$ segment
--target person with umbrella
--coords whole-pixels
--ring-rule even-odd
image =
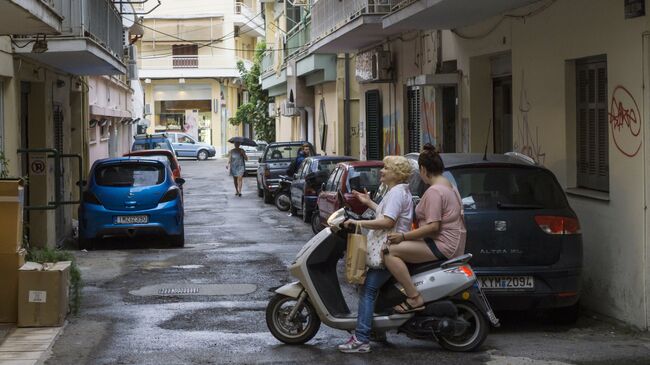
[[[234,137],[229,140],[230,143],[234,143],[235,147],[229,151],[228,155],[229,159],[226,168],[229,169],[229,175],[232,176],[236,191],[235,195],[241,197],[241,192],[243,184],[243,178],[245,171],[245,161],[249,160],[244,150],[239,147],[243,144],[256,146],[256,143],[248,138],[242,137]]]

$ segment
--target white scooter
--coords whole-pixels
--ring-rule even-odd
[[[402,314],[393,312],[392,307],[404,301],[406,297],[401,286],[392,278],[381,289],[375,307],[373,330],[383,332],[394,329],[412,338],[436,340],[442,347],[452,351],[472,351],[477,349],[487,337],[490,323],[497,328],[499,323],[482,291],[473,271],[468,262],[473,255],[467,254],[445,262],[433,262],[409,266],[412,280],[425,301],[425,310],[414,313]],[[266,309],[267,326],[274,337],[287,344],[303,344],[313,338],[318,331],[321,323],[336,329],[351,331],[356,327],[357,319],[355,313],[351,313],[342,293],[337,274],[337,263],[344,255],[347,243],[347,232],[341,224],[353,214],[341,208],[328,219],[328,226],[304,245],[289,268],[290,273],[300,281],[270,290],[276,293],[270,300]]]

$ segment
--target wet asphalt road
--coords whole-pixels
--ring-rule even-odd
[[[285,269],[303,243],[312,237],[311,228],[299,219],[278,211],[274,206],[264,204],[256,194],[254,177],[246,177],[243,197],[235,197],[231,178],[227,177],[224,160],[196,161],[181,161],[185,180],[186,244],[185,249],[172,249],[157,240],[114,240],[98,250],[77,253],[84,281],[83,302],[79,315],[70,317],[64,331],[55,344],[48,364],[133,364],[288,363],[292,364],[323,363],[379,364],[416,363],[463,364],[650,364],[650,338],[647,333],[639,334],[590,317],[581,318],[575,326],[556,326],[523,314],[502,314],[503,326],[491,333],[479,352],[458,354],[446,352],[433,342],[414,340],[392,333],[388,333],[388,344],[374,344],[372,354],[346,355],[335,352],[335,346],[348,337],[346,333],[322,327],[317,336],[304,346],[281,345],[267,330],[263,313],[270,294],[267,289],[292,281]],[[215,283],[215,295],[156,295],[160,286],[181,290]],[[356,299],[349,295],[352,308]]]

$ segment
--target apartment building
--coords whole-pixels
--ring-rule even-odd
[[[258,38],[265,36],[263,16],[257,0],[229,1],[190,0],[181,2],[164,2],[143,20],[144,35],[139,42],[137,55],[140,80],[144,82],[146,119],[150,121],[147,132],[183,131],[202,141],[212,144],[223,154],[228,150],[227,140],[234,135],[252,135],[249,126],[232,126],[229,121],[245,98],[236,63],[240,61],[250,68]]]

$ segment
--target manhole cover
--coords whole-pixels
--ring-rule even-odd
[[[189,285],[185,284],[161,284],[157,285],[147,286],[128,292],[132,295],[141,296],[177,296],[181,295],[185,296],[190,295],[215,296],[244,295],[255,292],[257,286],[253,284],[193,284]]]

